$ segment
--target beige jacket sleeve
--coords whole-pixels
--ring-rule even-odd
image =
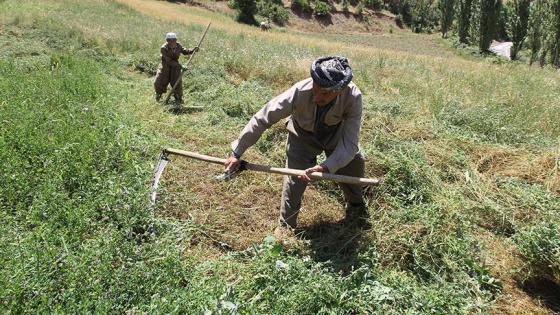
[[[290,116],[292,112],[292,102],[295,92],[295,86],[282,93],[270,101],[260,110],[253,116],[241,132],[238,138],[232,142],[231,147],[233,151],[240,156],[244,154],[247,149],[256,143],[266,129],[270,128],[274,124],[282,119]]]

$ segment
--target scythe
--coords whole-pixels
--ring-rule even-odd
[[[226,160],[193,152],[169,148],[165,148],[161,153],[155,168],[151,183],[151,191],[150,200],[153,206],[156,199],[156,191],[162,174],[165,167],[169,161],[168,156],[170,154],[191,158],[211,163],[224,165]],[[239,171],[231,173],[227,171],[220,177],[226,180],[230,180],[240,171],[245,170],[250,170],[271,173],[293,176],[297,176],[305,173],[306,171],[287,168],[281,168],[250,163],[246,161],[241,161],[241,166]],[[317,180],[326,180],[343,183],[363,185],[378,185],[380,180],[374,179],[355,177],[335,174],[316,172],[307,175],[311,178]]]

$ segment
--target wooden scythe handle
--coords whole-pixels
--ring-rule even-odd
[[[378,185],[380,180],[374,179],[355,177],[335,174],[318,172],[314,172],[308,175],[310,178],[318,180],[326,180],[350,184],[365,185]],[[302,175],[306,171],[287,168],[281,168],[264,165],[254,164],[246,162],[245,167],[246,169],[250,170],[294,176]],[[224,165],[226,159],[218,158],[197,153],[177,149],[167,148],[162,151],[165,153],[183,156],[216,164]]]

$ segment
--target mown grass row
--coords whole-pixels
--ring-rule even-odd
[[[294,45],[283,32],[278,40],[244,29],[213,28],[185,81],[189,105],[207,105],[206,111],[176,115],[153,105],[151,84],[162,36],[170,29],[182,29],[193,38],[187,42],[194,45],[207,20],[189,24],[152,19],[114,1],[58,1],[41,3],[4,1],[2,42],[7,44],[1,69],[2,112],[0,161],[5,172],[1,175],[2,239],[0,302],[4,310],[19,313],[39,312],[160,313],[288,313],[324,314],[355,313],[468,313],[489,310],[502,286],[491,266],[486,265],[485,247],[479,236],[486,231],[505,244],[515,244],[530,265],[515,277],[558,281],[558,194],[551,176],[539,178],[503,172],[498,162],[530,162],[529,149],[538,157],[550,154],[557,164],[558,126],[552,121],[558,111],[555,76],[515,66],[506,68],[483,62],[424,58],[386,51],[341,47],[319,39],[312,45]],[[246,193],[242,185],[256,185],[267,194],[273,192],[255,174],[233,184],[201,183],[196,197],[192,191],[199,186],[188,181],[171,205],[158,205],[154,218],[147,202],[148,182],[160,146],[179,145],[204,153],[226,152],[229,143],[254,111],[276,93],[307,74],[307,66],[316,55],[342,53],[350,57],[366,101],[362,146],[368,157],[368,173],[383,178],[382,186],[368,193],[373,212],[370,230],[348,230],[326,224],[333,232],[324,234],[320,224],[311,225],[325,240],[314,239],[288,250],[267,239],[257,238],[254,246],[205,258],[212,247],[209,236],[220,222],[202,224],[186,215],[166,216],[172,206],[174,213],[217,212],[230,230],[238,222],[232,215],[246,212],[236,204],[222,205],[231,193],[262,207],[271,203]],[[249,158],[281,166],[284,134],[277,127],[265,135]],[[309,194],[329,197],[317,205],[318,211],[341,198],[331,184],[323,184]],[[205,172],[181,163],[191,175]],[[154,221],[158,235],[145,233]],[[30,55],[20,55],[21,47],[32,47]],[[140,2],[175,7],[167,2]],[[132,74],[124,70],[139,70],[147,75]],[[95,12],[98,20],[85,19]],[[551,89],[540,93],[542,85]],[[234,237],[244,238],[243,230]]]

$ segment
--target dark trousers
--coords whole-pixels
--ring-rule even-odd
[[[174,92],[174,96],[177,98],[182,98],[183,94],[182,77],[181,68],[174,68],[170,66],[160,64],[157,70],[156,77],[154,84],[154,87],[157,94],[165,94],[167,91],[167,86],[171,84],[171,89],[177,82],[177,86]]]
[[[296,176],[289,176],[285,175],[284,180],[280,213],[280,219],[281,224],[286,224],[293,228],[297,227],[297,219],[301,206],[301,200],[307,186],[308,182],[301,180]],[[286,152],[287,156],[286,165],[287,168],[303,170],[317,165],[317,156],[324,152],[327,157],[333,152],[321,149],[319,146],[307,143],[298,138],[295,134],[289,133],[286,145]],[[364,177],[365,171],[365,159],[359,151],[350,162],[345,166],[339,169],[336,174],[358,177]],[[339,185],[347,201],[353,203],[363,203],[363,186],[340,183]]]

